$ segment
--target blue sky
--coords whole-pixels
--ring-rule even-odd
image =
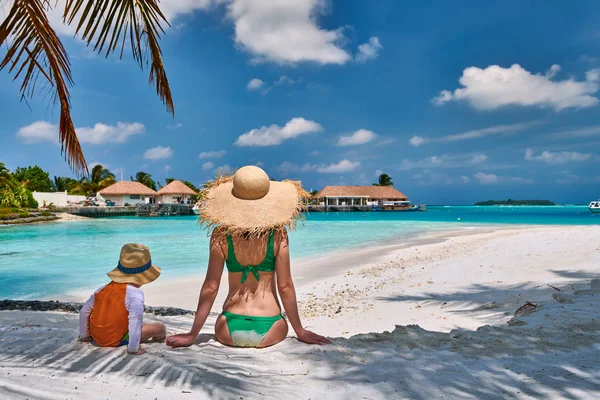
[[[127,57],[106,59],[92,54],[53,13],[51,20],[70,51],[75,82],[72,113],[88,163],[102,163],[118,175],[121,167],[125,178],[143,169],[163,183],[166,175],[199,184],[215,176],[216,170],[258,163],[275,179],[301,179],[306,189],[319,189],[326,185],[372,184],[381,171],[391,175],[396,187],[413,199],[432,204],[466,204],[493,198],[542,198],[564,203],[584,203],[600,197],[600,4],[590,1],[545,3],[532,1],[424,1],[411,3],[394,1],[296,0],[262,2],[246,0],[163,0],[161,4],[172,25],[162,42],[165,63],[175,101],[175,119],[169,116],[147,82],[147,76]],[[42,97],[30,102],[31,110],[19,100],[18,87],[4,70],[0,75],[0,158],[9,168],[37,164],[55,175],[72,175],[57,146],[58,107],[49,107]]]

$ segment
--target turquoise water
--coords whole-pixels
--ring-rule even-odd
[[[181,217],[145,219],[132,217],[46,224],[0,227],[0,298],[25,299],[47,299],[70,292],[95,288],[106,281],[106,273],[116,265],[121,245],[128,242],[138,242],[148,245],[152,252],[154,263],[163,268],[162,281],[181,277],[203,275],[208,259],[208,237],[196,224],[195,217]],[[600,224],[600,214],[592,215],[586,207],[567,206],[563,207],[430,207],[427,212],[391,213],[312,213],[297,231],[291,233],[291,252],[294,259],[357,247],[388,240],[400,243],[429,232],[452,229],[467,229],[488,224],[554,224],[577,225]]]

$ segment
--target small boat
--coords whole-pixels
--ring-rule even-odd
[[[600,200],[596,201],[592,201],[589,205],[589,210],[593,213],[600,213]]]
[[[199,215],[200,214],[200,210],[199,203],[196,203],[192,208],[192,210],[195,215]]]

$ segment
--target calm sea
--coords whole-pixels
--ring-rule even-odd
[[[208,239],[205,231],[200,230],[195,217],[179,217],[146,219],[133,217],[21,226],[0,226],[0,299],[47,299],[70,292],[95,288],[106,281],[106,272],[116,266],[121,246],[128,242],[138,242],[150,246],[154,263],[163,268],[162,281],[180,277],[202,275],[207,265]],[[401,243],[434,231],[476,228],[491,224],[540,224],[581,225],[600,224],[600,214],[592,214],[584,206],[530,207],[429,207],[427,212],[312,213],[302,226],[291,234],[291,250],[293,259],[317,255],[387,241]]]

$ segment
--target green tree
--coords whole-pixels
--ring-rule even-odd
[[[70,59],[64,46],[48,20],[48,12],[59,3],[51,0],[14,0],[6,18],[0,25],[0,46],[7,45],[6,55],[0,63],[0,69],[7,67],[14,79],[21,78],[19,85],[22,99],[37,98],[39,89],[60,105],[59,139],[69,164],[75,171],[86,173],[88,169],[75,129],[71,114],[70,88],[73,84]],[[168,112],[174,115],[174,107],[170,88],[162,58],[162,53],[159,43],[164,27],[168,22],[158,6],[160,0],[68,0],[61,12],[65,24],[76,26],[76,33],[88,46],[93,45],[93,50],[107,57],[115,51],[122,56],[125,43],[131,45],[133,58],[142,69],[149,66],[149,82],[156,87],[156,92],[166,106]]]
[[[153,190],[156,190],[156,182],[152,179],[151,174],[144,172],[141,171],[136,173],[135,178],[132,175],[131,180],[132,181],[133,181],[141,183],[149,188]]]
[[[72,178],[68,177],[60,177],[54,176],[53,183],[53,187],[54,191],[58,192],[62,192],[66,191],[70,193],[77,190],[76,189],[79,183],[78,181]]]
[[[87,194],[91,194],[96,193],[105,188],[115,183],[116,184],[115,175],[101,165],[99,164],[94,166],[89,177],[83,177],[80,182],[76,189],[81,191]]]
[[[28,190],[42,192],[51,192],[53,189],[53,184],[48,173],[38,166],[37,165],[24,168],[18,167],[13,173],[14,178],[25,185]]]
[[[387,174],[382,174],[379,176],[378,183],[374,183],[373,186],[393,186],[392,178]]]
[[[9,170],[5,167],[5,163],[1,162],[0,163],[0,188],[4,188],[10,186],[12,183],[12,177]]]

